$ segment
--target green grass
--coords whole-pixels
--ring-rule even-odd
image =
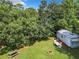
[[[35,43],[34,45],[27,48],[23,50],[19,53],[20,54],[13,58],[14,59],[79,59],[79,50],[77,49],[60,49],[55,46],[54,47],[53,40],[47,40],[45,41],[40,41]],[[1,55],[0,58],[1,59],[9,59],[6,53],[5,55]],[[50,54],[49,51],[52,51]]]

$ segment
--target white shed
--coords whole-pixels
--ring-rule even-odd
[[[57,31],[57,39],[62,41],[63,42],[68,46],[72,48],[79,47],[79,35],[73,33],[67,30],[62,29],[62,30]]]

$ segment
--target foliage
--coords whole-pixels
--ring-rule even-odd
[[[46,0],[42,0],[38,10],[36,12],[36,10],[32,8],[28,8],[24,9],[23,5],[19,4],[14,5],[10,2],[7,0],[0,0],[0,40],[5,42],[5,44],[3,45],[5,45],[12,48],[13,49],[20,47],[22,45],[28,45],[33,44],[36,40],[40,40],[42,38],[46,38],[53,35],[54,37],[56,33],[59,29],[66,29],[78,34],[79,34],[79,21],[77,17],[76,18],[76,13],[78,16],[78,5],[76,5],[76,1],[74,4],[73,2],[75,1],[71,0],[63,0],[63,3],[59,4],[56,3],[56,0],[51,0],[53,1],[48,4]]]

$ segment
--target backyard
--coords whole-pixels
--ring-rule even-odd
[[[0,0],[0,59],[79,59],[79,48],[75,48],[73,50],[71,46],[71,48],[67,47],[72,45],[79,47],[79,0]],[[60,34],[58,35],[57,36],[59,30],[65,30],[69,31],[69,34],[66,33],[68,32],[60,31],[63,33],[61,37],[65,40],[65,42],[64,43],[62,40],[56,40],[56,43],[61,43],[57,46],[54,44],[55,42],[54,38],[61,39],[59,38]],[[66,40],[67,41],[72,41],[71,43],[69,42],[65,44]],[[64,34],[68,34],[66,35],[68,36],[64,35]],[[62,47],[63,43],[64,45],[63,47]],[[69,46],[65,46],[67,45],[68,45]],[[60,48],[61,46],[62,48]],[[74,35],[75,34],[77,35]],[[60,44],[60,47],[59,46]]]
[[[79,58],[79,49],[72,49],[68,48],[70,49],[66,48],[68,49],[62,48],[61,49],[54,45],[53,42],[53,38],[50,38],[50,39],[42,41],[38,41],[34,44],[32,45],[34,46],[26,47],[25,47],[19,50],[19,54],[11,59],[79,59],[78,56]],[[0,59],[10,59],[7,54],[3,54],[5,55],[0,55]]]

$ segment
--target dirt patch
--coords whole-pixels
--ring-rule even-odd
[[[18,50],[19,52],[27,50],[28,47],[24,47]]]

